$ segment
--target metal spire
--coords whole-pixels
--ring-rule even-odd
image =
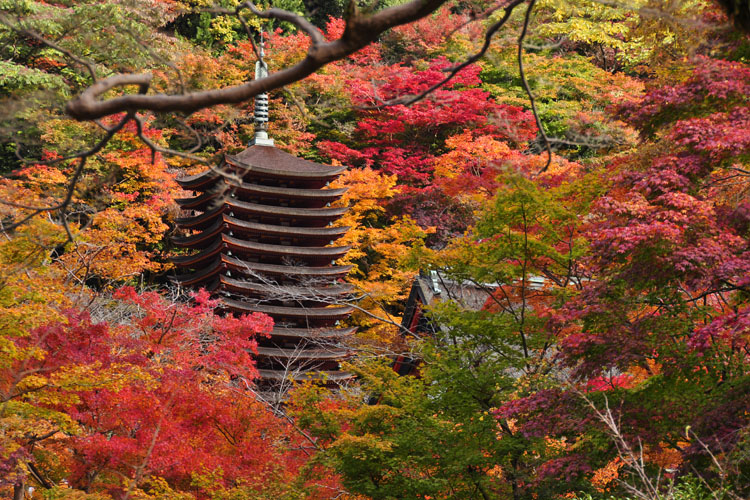
[[[255,96],[255,102],[254,116],[255,128],[255,137],[251,140],[250,145],[274,146],[274,141],[268,137],[267,131],[269,118],[268,109],[268,93],[262,93]],[[259,59],[256,63],[255,68],[255,79],[257,80],[268,76],[268,68],[267,64],[264,60],[264,45],[263,32],[261,31],[258,56],[259,54]]]

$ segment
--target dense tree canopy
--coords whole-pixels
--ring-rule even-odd
[[[0,1],[0,399],[0,495],[54,499],[580,499],[738,499],[750,496],[750,46],[747,2],[737,0],[627,1],[554,0],[328,2],[285,0],[249,5],[230,0],[20,1]],[[294,387],[281,407],[256,392],[253,353],[273,326],[270,317],[218,315],[210,293],[178,289],[170,284],[180,189],[174,178],[199,171],[244,148],[253,133],[252,96],[270,88],[271,133],[278,147],[303,158],[350,167],[332,186],[349,188],[338,204],[351,207],[339,224],[352,227],[341,243],[353,246],[342,263],[354,266],[347,280],[358,289],[350,323],[360,329],[347,346],[359,354],[344,367],[358,377],[335,393],[311,382]],[[444,298],[423,305],[418,329],[400,323],[414,278],[432,272]],[[263,34],[271,77],[252,82],[259,32]],[[413,375],[401,376],[391,367],[395,358],[415,361]]]

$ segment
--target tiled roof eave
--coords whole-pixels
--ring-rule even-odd
[[[230,229],[264,234],[284,236],[313,236],[337,238],[344,235],[350,228],[348,227],[308,227],[286,226],[260,223],[244,221],[240,219],[224,214],[223,219]]]
[[[270,306],[271,305],[249,303],[228,298],[222,298],[221,300],[227,307],[245,312],[261,312],[273,316],[315,319],[341,319],[351,314],[354,308],[350,306],[310,307]]]
[[[341,328],[294,328],[274,327],[271,333],[271,338],[302,338],[314,340],[317,339],[331,339],[350,336],[356,332],[357,327]]]
[[[289,276],[293,276],[301,278],[332,278],[341,277],[347,274],[354,267],[350,265],[344,266],[324,266],[320,267],[306,266],[295,266],[272,264],[248,262],[222,253],[221,258],[224,264],[228,267],[240,273],[256,273]]]
[[[311,359],[322,360],[343,359],[351,356],[352,352],[346,349],[305,348],[295,349],[291,349],[272,347],[257,347],[258,356],[273,358],[292,359]]]
[[[296,381],[313,380],[325,380],[333,382],[341,382],[347,380],[354,379],[353,375],[347,372],[335,371],[297,371],[289,372],[281,370],[268,370],[263,369],[258,370],[260,379],[280,381],[291,379]]]
[[[292,257],[314,257],[336,259],[344,255],[347,251],[351,249],[351,246],[324,247],[314,247],[292,246],[262,243],[247,241],[224,234],[221,234],[221,239],[227,247],[240,251]]]
[[[236,192],[244,194],[277,196],[282,199],[312,199],[316,200],[323,199],[332,201],[341,197],[347,190],[347,188],[331,189],[311,189],[268,186],[258,184],[232,181],[228,179],[227,183],[230,188]]]
[[[355,289],[352,285],[314,286],[303,287],[256,283],[249,281],[238,280],[227,276],[220,276],[221,283],[227,287],[240,291],[245,291],[260,295],[266,295],[272,298],[274,295],[286,297],[301,297],[301,300],[307,300],[328,299],[350,295]]]
[[[217,239],[214,243],[202,251],[191,255],[183,256],[174,256],[169,258],[176,266],[183,267],[187,267],[196,266],[202,263],[210,257],[219,255],[223,249],[225,244],[221,239]]]
[[[195,248],[209,246],[205,244],[215,237],[217,237],[225,228],[224,220],[216,220],[213,224],[199,233],[184,237],[172,237],[171,240],[173,244],[179,247],[186,248],[194,247]]]
[[[204,281],[212,279],[224,270],[224,264],[220,257],[200,271],[181,274],[172,277],[171,280],[183,286],[193,286]]]

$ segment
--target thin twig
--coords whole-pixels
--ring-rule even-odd
[[[68,183],[65,196],[62,201],[53,206],[43,207],[33,206],[21,204],[0,199],[0,204],[33,211],[33,212],[22,219],[6,227],[5,230],[13,230],[31,219],[42,212],[63,211],[69,206],[72,201],[76,186],[84,170],[88,158],[102,149],[116,133],[124,127],[135,115],[129,113],[119,121],[120,122],[109,130],[106,136],[99,143],[87,151],[66,158],[68,159],[79,158],[79,163]],[[70,240],[72,240],[72,235],[64,215],[61,219]]]
[[[156,153],[167,154],[189,159],[201,163],[208,163],[207,159],[194,155],[188,152],[183,152],[160,146],[146,137],[144,133],[143,118],[137,115],[134,115],[133,119],[136,125],[137,135],[142,142],[152,151],[152,163],[154,162]]]
[[[69,50],[61,46],[57,43],[46,38],[35,31],[28,28],[22,28],[10,23],[4,15],[0,15],[0,23],[19,34],[27,36],[59,52],[76,63],[85,67],[93,82],[97,82],[96,69],[95,64],[74,54]]]
[[[513,0],[509,5],[505,7],[505,12],[502,18],[491,26],[485,34],[484,42],[480,50],[467,58],[461,63],[451,68],[447,76],[439,82],[433,85],[419,94],[412,96],[406,96],[384,102],[382,106],[390,106],[401,105],[408,106],[416,103],[422,100],[438,89],[450,82],[458,73],[484,56],[489,49],[492,39],[499,29],[503,27],[509,19],[514,9],[526,0]]]
[[[527,34],[531,16],[536,0],[530,0],[529,4],[526,10],[522,30],[518,39],[517,56],[517,61],[522,85],[528,97],[533,115],[540,134],[544,143],[547,154],[547,161],[544,167],[539,171],[537,175],[543,173],[548,169],[552,161],[552,150],[550,141],[545,131],[536,107],[535,99],[526,77],[523,60],[524,41]]]

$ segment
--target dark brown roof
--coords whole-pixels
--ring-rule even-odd
[[[309,203],[316,202],[320,206],[338,199],[348,189],[308,189],[275,187],[244,183],[235,183],[230,181],[226,183],[230,186],[224,189],[214,188],[198,196],[186,198],[179,198],[174,200],[181,208],[186,210],[190,209],[204,211],[213,209],[232,197],[233,192],[243,195],[248,195],[263,199],[280,200],[303,200]]]
[[[300,307],[272,306],[261,304],[255,304],[222,297],[222,302],[232,309],[244,312],[259,312],[267,314],[273,317],[286,317],[308,319],[339,319],[347,316],[355,309],[351,306],[313,307],[304,308]]]
[[[328,349],[322,348],[294,349],[290,349],[274,347],[257,347],[258,356],[299,360],[306,359],[340,359],[348,357],[352,355],[351,351],[344,349]]]
[[[212,208],[212,204],[219,205],[223,197],[218,193],[210,191],[195,197],[185,198],[178,198],[174,201],[183,209],[187,209],[204,210]]]
[[[325,165],[302,159],[271,146],[260,146],[256,145],[248,148],[236,155],[226,155],[226,161],[230,164],[249,167],[254,172],[262,171],[277,175],[299,178],[311,178],[334,177],[344,171],[346,167],[340,167]]]
[[[177,218],[175,222],[181,227],[187,229],[202,229],[210,226],[222,213],[231,212],[250,214],[275,218],[282,218],[329,222],[335,220],[346,212],[348,208],[309,208],[281,207],[244,202],[231,198],[226,198],[223,203],[215,208],[196,216]]]
[[[218,206],[197,216],[179,217],[175,219],[176,224],[181,228],[194,230],[203,229],[209,227],[214,223],[216,218],[226,210],[226,205],[223,203]]]
[[[271,255],[289,257],[328,259],[334,260],[343,256],[352,247],[348,246],[326,247],[315,247],[293,246],[270,244],[247,241],[222,234],[221,238],[228,248],[255,254]]]
[[[249,281],[239,280],[226,276],[221,276],[220,279],[222,284],[235,291],[250,292],[257,295],[264,295],[267,299],[274,300],[274,297],[299,297],[299,300],[308,300],[325,299],[344,296],[352,293],[355,288],[351,285],[347,284],[328,286],[314,286],[304,287],[254,283]]]
[[[331,201],[338,199],[347,191],[347,188],[333,189],[308,189],[267,186],[250,183],[237,183],[233,181],[227,181],[227,183],[232,189],[244,194],[275,196],[282,199],[325,199]]]
[[[352,374],[346,372],[336,371],[312,371],[288,373],[282,370],[258,370],[260,378],[263,379],[281,381],[291,378],[296,381],[313,380],[326,380],[334,382],[338,382],[354,378]]]
[[[274,327],[271,333],[272,338],[278,338],[282,337],[316,339],[322,339],[342,337],[352,335],[357,329],[356,327],[344,328],[339,329],[335,328],[294,328]]]
[[[323,227],[309,227],[283,226],[243,221],[225,214],[222,219],[227,223],[229,228],[242,232],[247,232],[274,235],[290,237],[291,236],[318,237],[329,239],[337,239],[345,234],[351,228],[347,227],[335,227],[331,226]]]
[[[169,258],[174,264],[180,267],[201,267],[201,264],[205,264],[206,262],[211,260],[221,252],[225,245],[221,239],[217,239],[215,242],[202,251],[191,255],[183,256],[173,256]]]
[[[333,180],[347,168],[326,165],[313,162],[296,157],[275,147],[254,145],[236,155],[226,155],[225,160],[229,167],[223,165],[215,169],[209,169],[197,174],[177,179],[178,184],[185,189],[194,190],[202,190],[207,189],[219,179],[227,176],[221,171],[226,168],[228,173],[236,169],[238,177],[246,178],[261,177],[284,179],[315,180]]]
[[[201,232],[185,237],[172,237],[171,240],[176,246],[181,247],[204,248],[208,246],[214,242],[214,237],[218,235],[224,228],[223,220],[217,220],[211,226]]]
[[[218,273],[222,272],[224,265],[221,257],[218,257],[209,265],[199,271],[191,272],[177,275],[171,278],[174,281],[186,286],[192,286],[209,279],[213,279]]]
[[[206,189],[212,185],[222,177],[218,172],[218,170],[205,170],[205,171],[189,176],[187,176],[176,179],[176,181],[183,189],[197,191]]]
[[[257,273],[266,275],[293,276],[298,278],[325,279],[341,278],[349,272],[353,266],[326,266],[320,267],[277,265],[244,261],[222,253],[216,259],[201,270],[177,275],[170,278],[183,285],[195,285],[213,279],[227,267],[241,274]]]
[[[267,255],[273,255],[279,257],[299,258],[315,262],[331,260],[342,257],[351,247],[347,246],[339,247],[306,247],[266,244],[246,241],[221,234],[221,238],[200,252],[186,256],[176,256],[169,258],[176,266],[198,268],[210,261],[225,248],[229,248],[239,252]]]
[[[343,236],[349,228],[345,227],[325,227],[319,228],[311,227],[281,226],[244,221],[224,214],[221,220],[217,219],[213,224],[199,233],[184,237],[172,237],[172,242],[179,247],[204,248],[214,242],[213,238],[219,234],[225,227],[239,233],[248,233],[266,236],[293,239],[303,239],[307,242],[324,243],[331,242]]]
[[[249,202],[245,202],[231,198],[227,198],[224,204],[240,212],[262,215],[281,216],[291,218],[335,219],[347,212],[348,207],[324,208],[283,207],[278,206],[258,204]]]
[[[221,258],[222,262],[228,267],[241,273],[255,272],[256,273],[298,277],[299,278],[333,278],[345,276],[353,267],[352,265],[342,266],[329,266],[317,267],[301,266],[281,265],[251,262],[245,261],[222,253]]]

